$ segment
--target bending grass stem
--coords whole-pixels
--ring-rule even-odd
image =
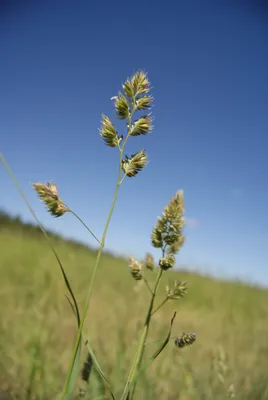
[[[0,152],[0,159],[3,165],[11,179],[14,185],[18,192],[21,196],[30,212],[39,226],[45,237],[49,246],[51,249],[58,263],[60,268],[67,288],[71,296],[76,313],[78,324],[78,326],[80,322],[80,318],[78,306],[75,295],[73,291],[64,268],[56,251],[44,227],[39,220],[36,215],[27,198],[23,192],[18,182],[5,159],[3,155]]]
[[[73,214],[82,224],[94,238],[101,246],[101,242],[100,241],[94,234],[90,229],[84,222],[73,210],[68,207],[67,207],[69,212]]]
[[[146,344],[143,346],[148,346],[153,344],[162,342],[165,340],[163,339],[160,340],[152,341],[148,343],[144,343]],[[170,339],[175,339],[178,337],[176,336],[171,336]]]

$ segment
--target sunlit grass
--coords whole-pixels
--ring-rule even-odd
[[[167,272],[161,285],[165,286],[167,279],[188,279],[191,295],[177,303],[169,303],[156,314],[152,324],[150,341],[158,340],[165,337],[168,329],[168,319],[172,317],[174,307],[178,309],[179,317],[175,321],[173,329],[174,335],[179,335],[185,331],[198,333],[198,342],[191,347],[180,351],[171,342],[140,381],[137,390],[136,397],[142,399],[230,399],[229,389],[233,385],[237,399],[268,399],[268,383],[266,374],[268,363],[268,291],[236,283],[219,282],[209,278],[178,271]],[[61,390],[71,352],[70,341],[74,340],[77,327],[71,310],[63,295],[65,287],[54,257],[48,250],[45,239],[36,235],[30,235],[12,228],[5,228],[0,231],[0,355],[0,388],[2,392],[8,391],[14,398],[53,399]],[[86,320],[85,331],[116,394],[122,392],[124,380],[134,353],[141,324],[141,317],[145,312],[149,294],[145,286],[133,283],[126,260],[106,255],[102,258],[90,309],[90,319]],[[84,247],[54,239],[56,248],[70,278],[79,303],[83,304],[90,274],[90,269],[94,262],[95,253]],[[94,398],[110,398],[96,373],[90,377],[90,395]],[[147,344],[151,352],[157,344]],[[154,281],[154,272],[147,276]],[[79,381],[78,387],[84,384]]]

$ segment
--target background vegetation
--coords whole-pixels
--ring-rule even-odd
[[[268,291],[237,282],[224,282],[180,270],[166,272],[161,286],[174,279],[188,280],[189,295],[178,302],[170,302],[154,316],[150,336],[150,342],[165,338],[174,309],[179,311],[173,327],[173,335],[179,336],[184,332],[197,332],[197,342],[190,347],[180,350],[171,342],[139,382],[136,395],[140,399],[190,400],[195,399],[268,399]],[[65,289],[61,274],[56,261],[49,249],[41,231],[33,225],[23,224],[19,218],[13,218],[1,211],[0,221],[0,398],[23,399],[55,399],[62,388],[70,359],[72,348],[70,344],[76,333],[76,322],[69,305],[64,296]],[[86,332],[106,374],[113,386],[115,393],[121,393],[135,348],[139,330],[142,325],[149,294],[147,288],[131,278],[127,260],[105,253],[102,259],[92,300],[90,316],[86,322]],[[50,232],[58,253],[72,282],[80,304],[84,305],[85,293],[96,253],[80,243],[64,240]],[[88,398],[99,399],[110,399],[94,370],[89,381]],[[150,343],[146,350],[151,353],[159,343]],[[153,282],[155,272],[149,272],[146,279]],[[84,383],[80,379],[79,386],[84,389]]]

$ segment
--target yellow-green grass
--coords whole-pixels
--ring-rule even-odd
[[[190,400],[195,399],[229,399],[235,390],[235,399],[268,399],[268,291],[235,282],[223,282],[178,270],[166,273],[159,292],[164,294],[167,280],[188,279],[189,293],[184,299],[166,304],[153,318],[149,342],[165,338],[174,309],[178,311],[173,328],[173,336],[188,332],[195,332],[197,336],[196,344],[181,350],[175,347],[172,339],[163,352],[142,377],[137,388],[136,399]],[[6,224],[2,222],[0,229],[0,396],[5,393],[13,399],[55,399],[63,387],[77,327],[73,313],[64,295],[66,291],[59,267],[44,238],[29,229],[18,229],[20,224]],[[126,260],[104,253],[101,263],[86,324],[86,336],[90,341],[101,365],[117,396],[122,392],[148,303],[149,293],[147,287],[134,281],[130,274]],[[82,307],[96,254],[86,247],[54,238],[55,247],[72,283],[80,305]],[[87,399],[110,399],[108,393],[94,370],[90,377]],[[153,353],[160,343],[147,343],[146,357]],[[155,273],[148,271],[147,278],[150,283],[154,280]],[[78,387],[86,387],[79,378]],[[159,302],[164,298],[159,294]]]

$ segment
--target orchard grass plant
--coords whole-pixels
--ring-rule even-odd
[[[70,281],[62,263],[53,244],[21,189],[2,154],[0,156],[2,162],[33,216],[43,232],[58,263],[68,292],[66,296],[77,322],[77,331],[66,378],[62,391],[57,398],[64,400],[71,399],[76,389],[77,378],[80,373],[84,382],[88,384],[91,371],[94,366],[100,378],[106,386],[112,399],[129,400],[136,399],[135,393],[137,384],[141,376],[165,348],[172,338],[171,334],[176,312],[170,316],[168,332],[165,339],[159,342],[159,348],[145,360],[145,349],[147,345],[151,322],[157,312],[168,302],[182,299],[187,293],[187,281],[176,280],[171,284],[167,286],[161,302],[156,302],[160,282],[164,274],[175,266],[175,256],[183,246],[184,240],[183,230],[184,226],[184,204],[183,191],[179,190],[169,201],[158,219],[151,233],[151,242],[153,247],[159,249],[159,259],[156,263],[151,254],[147,253],[143,261],[138,261],[133,257],[129,257],[129,266],[130,276],[135,281],[142,281],[148,289],[149,295],[149,302],[137,343],[133,359],[127,376],[121,378],[125,383],[121,394],[115,394],[111,385],[108,381],[84,332],[85,320],[89,312],[89,307],[102,254],[105,247],[106,236],[119,193],[120,188],[125,179],[135,178],[146,167],[148,160],[146,151],[142,149],[131,155],[126,154],[126,146],[129,140],[134,140],[138,136],[151,134],[153,128],[152,123],[151,107],[153,102],[150,84],[146,73],[138,70],[132,77],[127,79],[122,86],[123,90],[113,97],[116,117],[126,125],[127,133],[125,137],[119,133],[114,123],[109,116],[103,114],[99,131],[100,137],[107,146],[112,147],[118,157],[118,174],[113,198],[101,238],[97,237],[87,225],[64,201],[60,196],[57,185],[53,183],[34,183],[33,188],[39,198],[52,216],[58,218],[69,212],[82,223],[98,244],[98,249],[94,266],[90,280],[88,284],[86,297],[83,308],[79,309],[78,302]],[[179,350],[193,344],[196,339],[195,333],[183,333],[176,338],[173,344]],[[86,346],[88,354],[86,362],[82,365],[81,358],[82,345]],[[158,270],[153,284],[149,283],[148,276],[153,270]],[[80,389],[80,397],[87,397],[86,385],[84,390]]]

